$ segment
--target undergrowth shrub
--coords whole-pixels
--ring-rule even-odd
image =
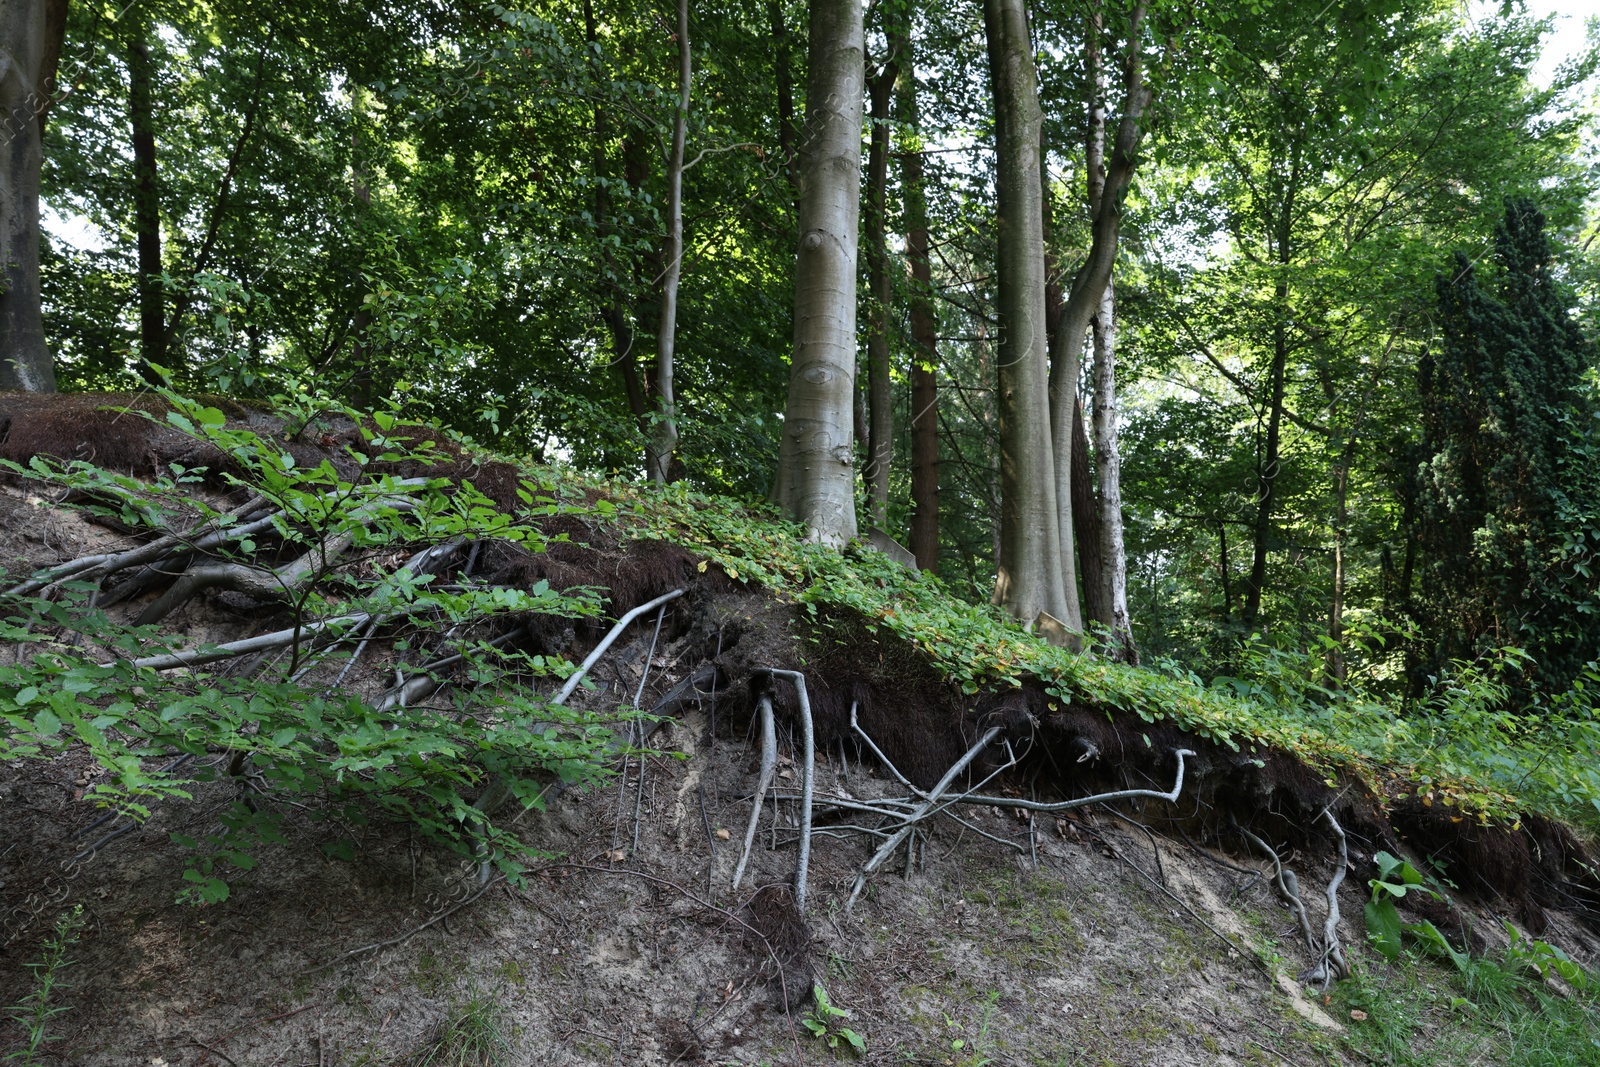
[[[504,778],[521,804],[534,807],[552,782],[589,783],[608,775],[602,755],[613,742],[618,718],[552,705],[528,683],[573,669],[567,661],[498,648],[489,639],[533,615],[592,616],[600,610],[596,590],[556,591],[541,581],[525,591],[415,573],[407,563],[426,547],[494,539],[541,549],[536,518],[585,510],[536,481],[523,481],[517,515],[506,514],[469,483],[370,474],[372,463],[438,462],[427,428],[400,424],[391,411],[366,415],[305,393],[280,399],[281,414],[293,428],[342,424],[350,441],[339,463],[298,466],[281,441],[226,424],[222,412],[169,393],[168,425],[214,446],[232,462],[224,480],[256,501],[272,522],[249,536],[225,537],[212,551],[223,559],[279,575],[289,642],[253,658],[233,654],[173,670],[159,659],[178,650],[178,639],[149,627],[121,623],[95,605],[99,583],[71,579],[12,586],[0,602],[0,640],[14,650],[0,672],[0,760],[51,758],[77,745],[104,771],[86,798],[122,817],[141,820],[164,799],[188,799],[195,784],[231,775],[239,790],[218,831],[202,839],[174,836],[192,851],[184,898],[209,903],[227,898],[229,871],[250,870],[256,847],[278,841],[289,805],[310,807],[313,817],[361,824],[376,815],[402,820],[445,848],[475,856],[486,834],[494,863],[515,878],[527,856],[514,837],[487,826],[470,799],[489,778]],[[10,473],[77,495],[84,506],[151,534],[240,530],[245,518],[207,502],[200,471],[175,467],[147,482],[78,461],[37,460]],[[379,704],[315,679],[343,661],[381,626],[403,658],[419,663],[448,655],[461,656],[468,680],[419,705]],[[332,855],[350,856],[348,841],[327,846]]]

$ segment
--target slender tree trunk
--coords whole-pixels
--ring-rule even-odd
[[[677,39],[679,59],[679,91],[668,166],[668,233],[664,253],[665,267],[657,345],[657,359],[655,380],[658,408],[646,458],[649,477],[657,484],[665,484],[678,437],[674,385],[675,338],[678,296],[684,242],[683,229],[682,185],[687,122],[692,86],[692,55],[689,35],[688,0],[677,0]]]
[[[1081,403],[1075,395],[1073,399],[1071,469],[1072,517],[1081,578],[1084,617],[1109,625],[1110,609],[1105,593],[1104,566],[1101,554],[1101,523],[1099,503],[1095,493],[1088,435]]]
[[[798,159],[796,149],[797,135],[795,123],[792,81],[791,36],[786,25],[783,9],[783,0],[768,0],[767,6],[770,30],[773,42],[776,73],[780,152],[792,190],[798,188]]]
[[[1099,507],[1095,495],[1082,409],[1074,383],[1072,404],[1073,410],[1070,444],[1070,487],[1072,536],[1063,553],[1075,553],[1076,571],[1080,586],[1080,610],[1084,619],[1109,620],[1109,610],[1104,607],[1100,560]],[[1053,247],[1054,224],[1052,198],[1047,190],[1044,199],[1044,218],[1047,275],[1046,298],[1049,350],[1053,360],[1063,352],[1060,331],[1065,301],[1060,279],[1061,275]],[[1070,376],[1075,383],[1078,375],[1075,370]]]
[[[189,274],[189,282],[209,268],[233,183],[237,175],[252,135],[259,108],[263,88],[267,54],[271,41],[269,36],[263,40],[258,55],[252,94],[238,137],[228,160],[209,214],[205,233]],[[165,346],[168,352],[172,351],[193,298],[192,283],[180,290],[174,302],[174,307],[166,329]]]
[[[862,8],[858,0],[811,0],[806,129],[799,148],[799,237],[796,270],[795,339],[780,458],[778,497],[785,512],[808,528],[809,538],[840,547],[858,534],[854,502],[852,409],[856,339],[856,282],[860,193],[860,146],[863,105],[864,55]]]
[[[0,134],[0,388],[53,393],[56,387],[54,368],[43,330],[40,284],[40,233],[39,200],[42,141],[46,115],[56,89],[55,76],[65,29],[67,0],[5,0],[0,5],[0,111],[5,125]]]
[[[1219,571],[1222,599],[1222,618],[1224,622],[1231,621],[1232,596],[1230,578],[1230,564],[1225,522],[1219,519],[1217,524],[1219,543]]]
[[[1122,200],[1137,165],[1136,151],[1141,137],[1140,122],[1151,99],[1137,45],[1146,7],[1140,2],[1132,11],[1127,58],[1123,66],[1123,105],[1114,140],[1106,159],[1106,121],[1102,89],[1101,19],[1098,10],[1092,12],[1086,32],[1085,56],[1091,90],[1086,156],[1091,206],[1091,247],[1067,294],[1056,335],[1058,351],[1052,354],[1050,377],[1051,423],[1059,454],[1055,462],[1060,527],[1066,540],[1074,529],[1071,444],[1077,412],[1077,381],[1085,338],[1110,279],[1117,254]],[[1112,562],[1101,558],[1102,569]]]
[[[893,453],[893,422],[890,364],[889,308],[892,296],[889,272],[886,233],[887,183],[890,142],[890,110],[896,74],[892,43],[889,58],[882,69],[868,83],[871,125],[865,226],[871,303],[867,345],[868,394],[868,450],[864,473],[870,525],[886,530],[890,467]]]
[[[130,80],[129,102],[134,170],[134,217],[138,262],[137,290],[139,303],[141,374],[150,384],[160,384],[161,378],[156,366],[165,366],[165,311],[162,281],[161,225],[157,181],[158,175],[154,117],[152,60],[142,27],[129,43],[127,60]]]
[[[1137,664],[1138,656],[1132,635],[1127,595],[1126,566],[1120,491],[1120,467],[1115,376],[1115,280],[1108,280],[1093,327],[1095,360],[1093,373],[1094,387],[1093,416],[1096,468],[1100,502],[1100,540],[1103,563],[1103,594],[1109,611],[1114,657]]]
[[[1243,618],[1246,628],[1254,628],[1258,622],[1264,588],[1276,486],[1281,464],[1280,445],[1288,347],[1287,324],[1288,280],[1281,274],[1274,290],[1273,356],[1269,371],[1269,405],[1267,434],[1264,451],[1257,470],[1258,504],[1254,533],[1254,549],[1251,572],[1247,584]],[[1278,236],[1278,257],[1281,265],[1288,264],[1289,250],[1287,227],[1289,212],[1287,203],[1284,209],[1284,221]]]
[[[352,371],[348,387],[355,403],[365,410],[376,404],[378,387],[373,348],[369,334],[373,320],[372,310],[367,298],[369,287],[358,252],[357,262],[353,265],[351,282],[356,301],[350,324],[352,346],[351,361]],[[362,164],[362,152],[359,138],[360,124],[364,116],[364,92],[355,78],[351,77],[352,95],[352,193],[361,227],[367,224],[370,205],[370,190]]]
[[[932,572],[937,569],[939,542],[939,441],[938,436],[937,333],[931,300],[932,286],[923,155],[920,145],[920,123],[913,48],[906,18],[889,19],[889,47],[900,59],[895,116],[916,144],[900,153],[903,208],[907,233],[905,251],[911,273],[910,322],[913,349],[911,362],[912,514],[909,546],[921,570]]]
[[[1071,560],[1062,553],[1051,437],[1046,330],[1040,111],[1030,32],[1023,0],[985,0],[984,15],[995,112],[998,228],[998,316],[1001,330],[999,388],[1001,485],[1001,551],[994,599],[1014,617],[1031,625],[1045,611],[1073,631],[1082,630],[1075,595],[1068,599],[1062,565]]]
[[[1348,517],[1348,475],[1355,442],[1352,434],[1335,476],[1336,497],[1333,560],[1333,587],[1329,612],[1328,633],[1330,644],[1325,657],[1325,670],[1330,683],[1340,686],[1346,679],[1346,666],[1342,648],[1343,632],[1343,613],[1346,581],[1345,560],[1346,529]]]

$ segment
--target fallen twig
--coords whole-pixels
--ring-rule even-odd
[[[399,944],[436,924],[442,922],[482,897],[499,882],[504,880],[504,875],[496,875],[474,893],[460,902],[409,931],[391,938],[348,951],[325,963],[298,972],[302,977],[329,969],[352,958]]]

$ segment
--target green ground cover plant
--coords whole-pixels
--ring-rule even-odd
[[[583,513],[625,537],[661,539],[687,547],[735,580],[752,583],[812,614],[841,607],[907,641],[966,693],[1039,679],[1053,697],[1166,721],[1231,747],[1275,746],[1332,776],[1347,772],[1391,798],[1404,781],[1427,803],[1457,808],[1464,817],[1513,823],[1529,809],[1600,827],[1600,724],[1593,701],[1600,675],[1592,666],[1559,703],[1515,710],[1494,665],[1461,665],[1404,715],[1356,681],[1335,690],[1319,684],[1320,651],[1252,645],[1239,674],[1206,682],[1170,663],[1144,669],[1053,647],[989,607],[959,599],[931,575],[913,573],[863,545],[836,552],[805,541],[802,529],[761,508],[675,486],[646,486],[523,461],[518,513],[507,514],[468,483],[377,475],[341,476],[330,462],[305,470],[264,437],[230,424],[219,409],[169,393],[167,424],[214,445],[233,461],[232,482],[260,499],[274,519],[262,532],[224,542],[222,552],[247,563],[269,538],[280,556],[301,552],[305,570],[281,591],[300,639],[244,678],[204,668],[179,673],[148,665],[173,647],[151,626],[116,626],[93,602],[93,584],[73,575],[6,597],[0,637],[29,649],[32,657],[0,669],[0,758],[48,756],[80,743],[108,773],[94,788],[94,800],[133,819],[219,770],[194,760],[187,770],[151,770],[178,755],[232,754],[226,773],[273,789],[325,797],[328,809],[360,820],[376,810],[411,823],[447,847],[470,854],[485,822],[465,799],[489,776],[504,775],[523,804],[535,804],[551,781],[594,782],[607,774],[599,757],[619,720],[551,706],[528,683],[569,674],[571,664],[490,647],[485,622],[509,627],[530,614],[594,615],[601,603],[596,590],[509,589],[435,582],[398,561],[424,548],[475,539],[503,539],[538,551],[540,516]],[[371,705],[337,689],[307,687],[305,667],[349,656],[361,626],[374,618],[398,629],[399,651],[451,648],[469,659],[475,684],[427,706]],[[68,489],[132,526],[164,531],[196,503],[200,472],[182,469],[148,482],[83,463],[35,462],[17,474]],[[296,428],[339,420],[360,430],[347,455],[361,473],[377,458],[429,457],[445,431],[402,422],[392,410],[367,416],[303,389],[276,401],[277,415]],[[249,868],[252,849],[279,837],[273,807],[246,793],[213,839],[192,842],[191,897],[222,899],[229,869]],[[197,529],[242,530],[239,518],[202,505]],[[494,861],[515,875],[519,845],[497,836]],[[320,547],[343,540],[345,551],[319,556]]]
[[[160,533],[184,528],[175,548],[209,537],[221,562],[267,576],[291,618],[287,636],[252,660],[217,645],[184,650],[153,626],[113,622],[91,569],[17,583],[0,604],[0,639],[21,651],[0,670],[0,759],[49,758],[78,745],[103,769],[88,798],[118,817],[140,820],[162,799],[190,797],[193,785],[226,775],[237,782],[240,798],[222,815],[222,830],[204,839],[177,838],[194,852],[184,896],[199,904],[224,900],[232,872],[250,870],[255,848],[281,840],[282,800],[315,798],[314,814],[362,823],[377,814],[402,820],[447,849],[476,856],[480,837],[490,836],[492,861],[515,878],[528,854],[513,836],[492,829],[470,801],[482,782],[499,776],[523,805],[536,805],[552,784],[598,782],[610,773],[598,755],[614,742],[619,717],[554,706],[529,683],[573,670],[567,661],[500,649],[493,637],[533,615],[592,616],[600,609],[596,590],[557,592],[542,582],[522,591],[463,580],[442,583],[410,566],[427,550],[489,539],[542,548],[536,518],[582,510],[532,479],[521,484],[519,515],[508,515],[469,483],[369,473],[375,461],[437,460],[431,440],[390,436],[399,422],[386,411],[367,416],[310,396],[285,399],[278,410],[292,427],[339,420],[359,432],[340,463],[303,467],[265,435],[229,426],[220,410],[169,393],[167,424],[217,448],[231,462],[226,481],[268,518],[252,522],[204,502],[199,471],[179,469],[147,482],[85,463],[40,460],[10,471],[71,492],[130,527]],[[428,675],[428,659],[461,656],[471,681],[426,700],[368,702],[311,672],[347,661],[380,625],[404,657],[408,680]],[[348,859],[346,841],[328,847]]]

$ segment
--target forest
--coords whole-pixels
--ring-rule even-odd
[[[1595,659],[1600,508],[1594,330],[1592,50],[1533,75],[1552,23],[1447,3],[991,3],[946,11],[899,0],[867,5],[584,4],[362,3],[315,11],[249,3],[40,3],[11,7],[8,50],[33,62],[11,91],[3,383],[28,389],[119,390],[138,380],[245,399],[310,382],[359,406],[388,398],[500,450],[775,504],[831,544],[878,528],[964,597],[997,602],[1030,627],[1041,610],[1104,649],[1216,677],[1272,651],[1314,651],[1333,686],[1355,673],[1403,704],[1457,664],[1500,663],[1526,701],[1564,692]]]
[[[949,8],[916,0],[370,0],[318,5],[237,0],[0,0],[0,788],[27,847],[73,878],[93,862],[119,863],[134,928],[178,897],[187,937],[243,899],[287,929],[297,894],[388,898],[368,916],[385,939],[422,884],[452,902],[411,932],[336,955],[314,940],[283,948],[269,972],[294,984],[415,936],[502,885],[513,903],[560,880],[633,876],[749,933],[744,950],[697,940],[713,971],[752,946],[800,1063],[794,980],[816,1039],[865,1049],[821,982],[847,989],[874,933],[805,925],[808,871],[830,914],[888,907],[891,853],[910,885],[938,817],[972,830],[1042,879],[1051,859],[1083,878],[1075,849],[1121,862],[1293,997],[1362,1021],[1391,1008],[1402,957],[1453,963],[1473,1032],[1514,1063],[1594,1062],[1523,1056],[1527,1042],[1595,1049],[1600,873],[1600,294],[1600,21],[1455,0],[991,0]],[[1156,830],[1200,872],[1230,871],[1297,920],[1309,966],[1290,981],[1275,937],[1206,924],[1164,867]],[[38,888],[0,915],[0,950],[26,934],[64,962],[87,896],[53,890],[44,865],[0,879]],[[183,871],[167,882],[114,856],[117,839],[167,825]],[[682,972],[688,1048],[737,1048],[734,1015],[698,1031],[705,976]],[[261,868],[256,853],[287,840],[352,866],[349,875]],[[559,813],[616,786],[609,848]],[[1358,1049],[1364,1062],[1413,1063],[1395,1050],[1440,1027],[1396,1023]],[[945,875],[926,933],[977,898]],[[880,1044],[911,1055],[914,1008],[881,1022]],[[747,727],[760,761],[707,756]],[[860,835],[876,853],[812,845],[814,776],[820,840]],[[34,998],[29,1065],[47,1030],[48,981]],[[127,945],[98,941],[97,997]],[[653,906],[614,894],[642,944]],[[1324,926],[1307,918],[1312,870],[1326,883]],[[547,997],[589,996],[553,963]],[[759,896],[735,900],[747,862],[765,870]],[[676,853],[640,833],[654,819],[677,834]],[[1125,857],[1147,835],[1157,878]],[[715,970],[720,1012],[741,995]],[[805,961],[830,936],[827,974]]]

